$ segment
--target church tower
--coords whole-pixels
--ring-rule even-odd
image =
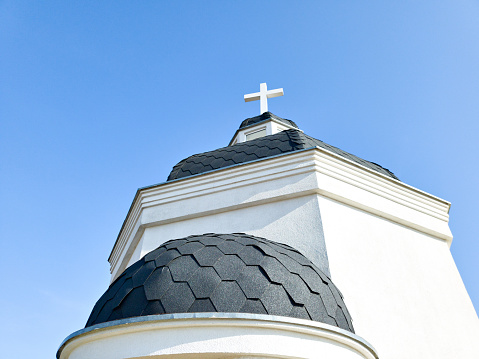
[[[244,96],[245,101],[260,100],[261,115],[243,120],[227,147],[190,156],[176,164],[165,182],[138,190],[110,255],[112,283],[95,305],[85,327],[66,338],[57,352],[57,359],[170,358],[178,359],[201,358],[362,358],[366,359],[421,358],[479,358],[479,321],[449,251],[452,237],[448,224],[450,203],[404,183],[388,170],[307,135],[292,121],[279,117],[268,111],[267,99],[283,95],[283,89],[271,90],[261,83],[260,92]]]

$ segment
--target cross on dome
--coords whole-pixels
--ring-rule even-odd
[[[283,88],[276,89],[272,90],[267,90],[267,83],[260,83],[260,92],[253,93],[249,94],[245,94],[244,97],[245,102],[260,100],[260,108],[261,114],[268,112],[268,108],[267,99],[270,98],[282,96],[284,95]]]

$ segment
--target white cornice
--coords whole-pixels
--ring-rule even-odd
[[[452,238],[448,225],[449,202],[417,189],[324,149],[316,147],[230,167],[156,185],[138,190],[110,256],[111,271],[117,275],[126,268],[128,261],[145,228],[192,218],[205,216],[246,207],[315,193],[330,198],[401,224],[444,240],[450,245]],[[266,182],[272,186],[266,191],[254,187]],[[279,180],[283,180],[280,186],[274,187]]]
[[[258,201],[264,202],[264,198],[259,198],[242,203],[230,204],[225,208],[208,209],[195,213],[184,213],[179,216],[171,216],[171,213],[161,221],[156,221],[146,218],[142,213],[145,209],[157,206],[162,206],[213,194],[227,190],[232,190],[258,183],[264,182],[291,175],[314,171],[315,163],[309,154],[307,162],[303,157],[305,152],[301,151],[286,156],[282,155],[241,165],[234,166],[178,180],[167,182],[143,189],[139,189],[137,193],[109,258],[112,273],[117,264],[120,256],[124,257],[124,248],[128,242],[133,243],[138,240],[145,227],[171,222],[174,217],[175,221],[217,213],[223,211],[244,207]],[[182,206],[176,206],[182,211]],[[263,197],[270,197],[265,193]],[[298,161],[298,157],[303,159]]]
[[[91,358],[93,352],[95,357],[106,359],[124,357],[127,352],[129,358],[149,357],[153,354],[163,357],[172,355],[176,358],[190,358],[194,355],[210,354],[208,357],[228,356],[236,358],[248,356],[252,354],[276,358],[283,355],[289,358],[314,358],[319,351],[329,357],[348,353],[345,358],[377,359],[378,355],[372,345],[360,336],[334,326],[315,321],[278,316],[243,313],[179,313],[129,318],[104,323],[75,332],[64,340],[57,352],[57,359],[82,358]]]

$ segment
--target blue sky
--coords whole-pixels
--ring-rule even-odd
[[[475,307],[479,308],[478,219],[479,64],[479,1],[445,1],[249,1],[171,2],[81,1],[0,1],[0,212],[2,293],[0,303],[2,354],[5,358],[53,358],[60,342],[70,333],[83,327],[92,307],[109,283],[108,256],[137,188],[163,182],[174,164],[189,155],[226,146],[242,120],[259,113],[259,102],[243,103],[243,94],[258,91],[260,82],[267,82],[270,88],[284,87],[285,96],[269,100],[270,112],[295,121],[307,134],[386,167],[406,183],[452,202],[450,226],[455,237],[451,251]]]

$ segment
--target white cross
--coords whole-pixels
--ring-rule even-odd
[[[267,90],[267,83],[260,83],[260,92],[248,94],[244,95],[245,102],[260,100],[260,106],[261,114],[268,111],[267,99],[270,98],[282,96],[284,95],[283,88],[271,90]]]

